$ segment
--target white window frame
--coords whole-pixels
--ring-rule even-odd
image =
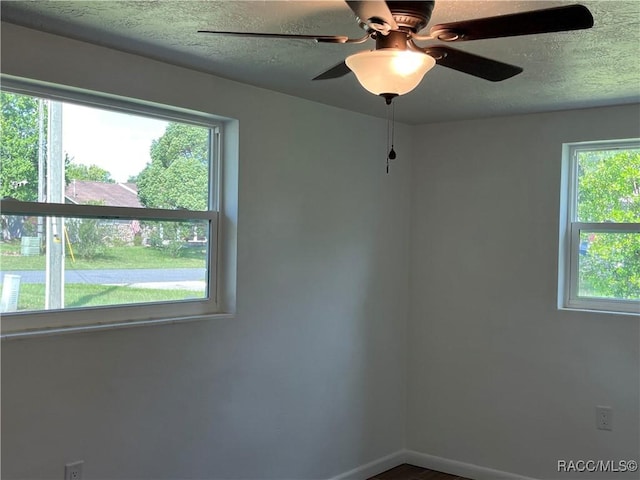
[[[624,233],[640,233],[640,223],[623,223],[581,222],[577,221],[578,199],[578,153],[582,151],[639,149],[640,145],[640,139],[615,140],[569,143],[563,145],[563,169],[562,173],[563,193],[561,199],[561,209],[559,271],[559,308],[570,309],[640,315],[640,301],[579,296],[578,275],[580,239],[581,232]]]
[[[193,211],[46,203],[5,200],[1,201],[0,210],[4,214],[57,217],[154,220],[205,220],[209,222],[208,262],[208,283],[207,296],[203,299],[72,308],[36,311],[3,313],[1,323],[1,338],[9,338],[129,326],[175,322],[214,317],[227,317],[232,316],[222,311],[221,292],[222,279],[220,266],[221,244],[220,211],[222,204],[222,138],[223,124],[217,116],[115,96],[50,85],[3,75],[2,84],[3,91],[137,115],[169,121],[174,121],[210,128],[210,177],[213,181],[210,187],[209,211]]]

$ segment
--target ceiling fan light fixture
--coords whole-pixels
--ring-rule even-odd
[[[353,71],[361,85],[370,92],[376,95],[388,94],[403,95],[413,90],[420,82],[424,76],[436,63],[435,59],[424,53],[407,50],[401,50],[393,48],[386,48],[370,51],[360,52],[347,57],[345,63]]]

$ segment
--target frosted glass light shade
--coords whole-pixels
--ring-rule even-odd
[[[379,50],[360,52],[348,57],[345,62],[349,68],[353,71],[361,85],[367,90],[375,95],[388,94],[404,95],[414,89],[420,82],[424,76],[436,63],[432,57],[424,53],[406,50],[386,49],[377,49]]]

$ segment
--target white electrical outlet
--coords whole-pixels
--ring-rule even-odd
[[[596,427],[601,430],[612,430],[612,408],[608,406],[596,406]]]
[[[82,480],[82,468],[85,461],[78,461],[70,463],[65,465],[65,475],[64,480]]]

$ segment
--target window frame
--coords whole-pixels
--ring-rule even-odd
[[[596,141],[569,143],[563,145],[563,193],[561,201],[561,212],[559,270],[559,307],[565,309],[571,309],[635,315],[640,315],[640,301],[633,300],[593,297],[579,297],[579,262],[580,236],[581,232],[622,233],[640,233],[640,223],[579,222],[577,217],[578,209],[578,153],[585,151],[640,149],[640,139],[622,139],[616,140]]]
[[[222,237],[220,216],[223,202],[222,150],[224,122],[217,116],[200,112],[107,94],[48,84],[2,75],[2,91],[113,111],[169,121],[173,121],[209,128],[209,149],[210,153],[209,174],[210,181],[208,210],[194,211],[102,206],[2,200],[0,209],[3,214],[48,216],[56,217],[155,220],[209,220],[209,231],[207,277],[208,282],[207,295],[204,299],[84,307],[22,312],[8,312],[2,314],[1,337],[6,338],[73,331],[174,322],[230,315],[222,311],[221,286],[224,282],[221,276],[220,260],[222,249],[219,241]]]

